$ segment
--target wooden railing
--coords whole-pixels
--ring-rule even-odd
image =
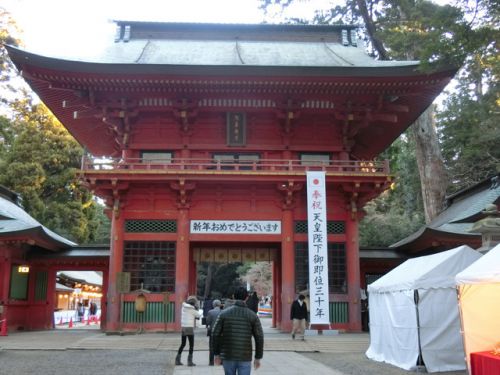
[[[181,172],[212,171],[236,171],[247,172],[250,174],[256,174],[264,172],[278,172],[276,173],[315,171],[324,171],[328,173],[358,173],[370,175],[371,174],[389,174],[389,166],[388,161],[365,161],[343,160],[317,161],[310,161],[274,159],[261,159],[257,161],[245,161],[241,160],[232,162],[210,159],[186,158],[174,158],[167,160],[162,160],[156,161],[152,160],[130,159],[102,159],[85,157],[82,161],[82,171],[87,172],[108,171],[113,170],[118,172],[133,171],[177,171]]]

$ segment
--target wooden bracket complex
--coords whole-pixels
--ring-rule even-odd
[[[184,178],[180,178],[178,182],[174,182],[170,183],[170,187],[174,190],[178,192],[178,197],[177,202],[178,208],[188,209],[190,206],[190,196],[193,190],[195,189],[196,185],[195,183],[187,183]]]
[[[278,190],[282,191],[284,194],[284,198],[282,208],[285,209],[291,209],[294,207],[295,203],[295,199],[296,193],[302,189],[303,185],[304,184],[293,182],[295,181],[289,181],[286,183],[282,183],[278,184]]]

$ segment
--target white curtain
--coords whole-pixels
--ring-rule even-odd
[[[465,369],[466,365],[462,338],[460,330],[460,323],[456,289],[452,288],[438,288],[425,290],[419,289],[419,312],[420,334],[422,354],[425,365],[428,372],[456,371]]]
[[[374,360],[388,363],[406,370],[415,370],[418,356],[418,343],[416,314],[414,301],[413,290],[402,291],[386,293],[369,293],[369,300],[370,330],[370,345],[366,353],[367,357]]]

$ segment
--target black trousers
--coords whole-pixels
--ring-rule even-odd
[[[214,362],[214,355],[213,346],[212,337],[210,333],[209,338],[209,364],[213,364]]]
[[[182,352],[186,344],[186,337],[189,342],[189,354],[191,355],[193,354],[194,346],[194,335],[182,335],[181,338],[181,344],[178,350],[178,352],[179,356]]]

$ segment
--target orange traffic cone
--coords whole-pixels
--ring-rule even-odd
[[[73,328],[73,321],[71,316],[69,323],[68,328]]]
[[[4,320],[0,321],[1,323],[0,336],[7,336],[8,334],[7,323],[7,319],[2,319]]]
[[[62,325],[63,323],[62,315],[59,322],[59,325]]]

